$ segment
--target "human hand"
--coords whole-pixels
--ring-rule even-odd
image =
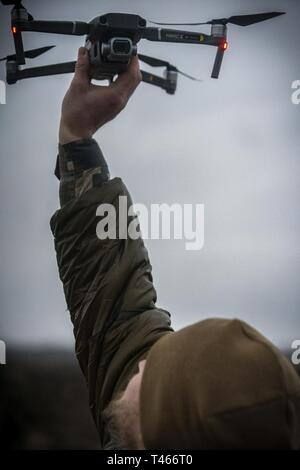
[[[76,65],[74,77],[68,90],[63,100],[59,134],[59,143],[64,144],[80,139],[92,137],[95,132],[106,123],[115,118],[126,105],[129,99],[139,84],[142,78],[137,57],[133,57],[127,71],[121,73],[115,81],[108,86],[92,85],[90,75],[89,55],[86,48],[81,47],[78,52],[78,57]]]

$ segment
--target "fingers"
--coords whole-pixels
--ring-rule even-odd
[[[134,56],[131,60],[129,67],[126,71],[121,73],[118,77],[109,87],[114,90],[123,97],[126,102],[133,93],[141,81],[142,77],[139,66],[138,56]]]
[[[86,86],[90,84],[90,70],[89,57],[88,50],[84,47],[80,47],[78,51],[78,56],[75,68],[75,72],[74,77],[72,83],[78,85]]]

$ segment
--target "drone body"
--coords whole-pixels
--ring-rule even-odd
[[[89,49],[92,78],[97,80],[110,79],[127,68],[131,58],[137,54],[137,43],[141,38],[140,28],[144,27],[146,22],[140,16],[127,14],[115,13],[97,17],[89,23],[92,27],[91,32],[86,38],[85,48]]]
[[[50,46],[24,52],[22,37],[22,32],[27,31],[86,36],[85,47],[89,50],[91,69],[91,78],[98,80],[111,80],[127,68],[132,57],[137,55],[137,47],[140,40],[144,39],[152,41],[207,45],[216,47],[217,51],[211,77],[218,78],[224,54],[228,47],[227,38],[227,24],[231,23],[241,26],[246,26],[278,16],[284,13],[275,12],[252,15],[233,16],[229,18],[216,19],[203,23],[190,23],[185,25],[194,25],[207,24],[211,25],[211,34],[156,27],[148,27],[145,19],[138,15],[119,13],[110,13],[96,17],[90,23],[67,21],[35,21],[22,4],[20,0],[0,0],[5,5],[13,5],[11,13],[11,25],[16,53],[0,60],[6,60],[7,83],[12,84],[25,78],[59,74],[73,72],[75,67],[75,61],[23,69],[20,67],[26,63],[25,58],[34,58],[55,46]],[[170,94],[174,94],[177,86],[178,73],[194,80],[196,79],[182,72],[168,62],[140,54],[138,54],[140,60],[154,67],[165,67],[165,78],[143,71],[142,76],[143,81],[160,87]],[[159,26],[168,25],[184,25],[182,24],[152,23]]]

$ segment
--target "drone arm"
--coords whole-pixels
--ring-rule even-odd
[[[204,44],[208,45],[217,46],[219,43],[219,39],[202,33],[186,31],[170,29],[147,27],[142,32],[142,38],[152,41],[183,43]]]
[[[75,35],[80,36],[84,35],[89,34],[90,30],[90,26],[88,23],[75,21],[76,22],[68,21],[34,21],[36,20],[28,21],[23,21],[17,20],[11,24],[16,27],[17,35],[18,31],[28,31],[49,33],[71,35]]]
[[[43,66],[28,68],[21,70],[17,68],[13,71],[8,68],[9,72],[7,75],[7,83],[11,84],[23,79],[37,77],[55,75],[61,74],[70,73],[74,72],[76,61],[54,64]],[[167,88],[167,80],[164,79],[156,75],[143,71],[142,71],[142,81],[162,88],[166,90]]]
[[[211,78],[213,78],[217,79],[219,76],[220,71],[224,55],[225,49],[220,46],[219,46],[217,51],[214,63],[213,70],[211,76]]]
[[[145,71],[141,70],[142,76],[142,81],[146,83],[154,85],[162,88],[166,90],[166,80],[156,75],[149,73]]]
[[[142,70],[142,81],[149,84],[157,86],[163,89],[169,94],[174,95],[176,91],[177,83],[177,79],[171,79],[167,77],[166,79]]]
[[[7,68],[7,83],[10,84],[16,83],[19,80],[29,78],[45,76],[62,74],[74,72],[76,61],[68,62],[57,64],[53,64],[44,66],[29,68],[21,70],[17,67],[18,68],[10,69],[8,61]]]
[[[23,45],[22,36],[20,31],[16,31],[13,35],[14,42],[16,54],[16,59],[18,64],[21,64],[19,65],[25,64],[24,48]]]

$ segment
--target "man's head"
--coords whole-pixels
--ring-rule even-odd
[[[177,332],[164,335],[150,350],[146,361],[141,362],[138,374],[132,378],[122,396],[110,405],[113,418],[111,422],[121,448],[134,449],[148,448],[153,449],[271,448],[300,448],[300,380],[291,364],[274,345],[249,325],[241,321],[215,318],[196,323]]]

